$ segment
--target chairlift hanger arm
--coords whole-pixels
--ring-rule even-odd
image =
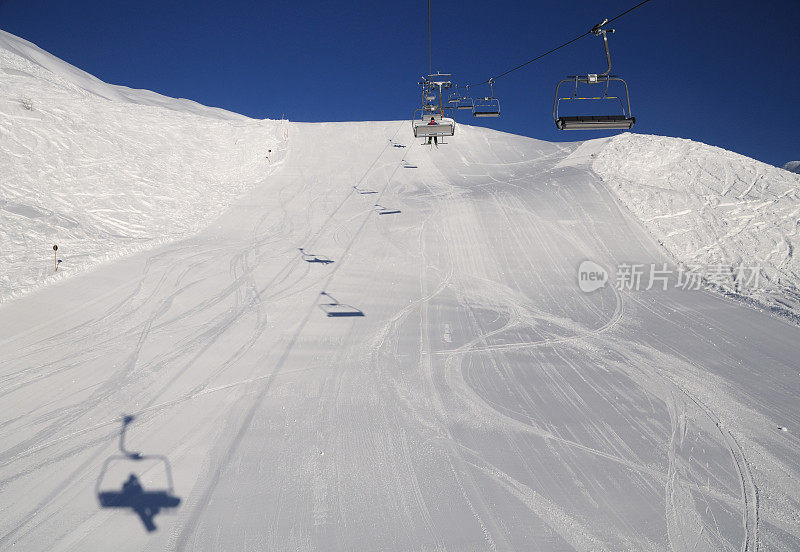
[[[593,33],[597,36],[602,35],[605,51],[607,62],[607,68],[605,72],[601,74],[598,74],[598,76],[607,76],[610,74],[612,65],[607,37],[607,33],[614,33],[614,29],[602,29],[597,26],[593,29]],[[604,23],[599,24],[601,25],[605,24],[605,20]]]

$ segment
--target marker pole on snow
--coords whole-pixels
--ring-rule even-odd
[[[54,254],[54,264],[55,270],[53,271],[57,272],[58,265],[57,254],[58,246],[56,245],[53,246]]]

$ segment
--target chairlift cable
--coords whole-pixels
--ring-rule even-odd
[[[430,75],[432,72],[431,37],[431,0],[428,0],[428,32],[429,54],[429,65],[428,74]]]
[[[522,68],[550,54],[575,42],[588,35],[592,34],[597,25],[588,31],[540,55],[521,64],[498,75],[479,83],[472,84],[469,86],[478,86],[489,83],[490,81],[498,79]],[[649,0],[643,0],[643,1],[603,23],[602,25],[606,25],[620,18],[651,1]]]
[[[605,24],[608,24],[616,20],[633,11],[643,5],[649,2],[651,0],[644,0],[638,4],[607,21]]]

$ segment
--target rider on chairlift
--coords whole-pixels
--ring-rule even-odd
[[[436,146],[438,149],[438,140],[437,136],[429,136],[427,142],[427,144],[431,144],[431,139],[433,139],[433,142]],[[433,125],[438,125],[438,124],[432,116],[429,123],[427,123],[428,126]]]

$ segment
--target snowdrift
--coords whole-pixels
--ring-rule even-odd
[[[675,260],[702,273],[707,283],[724,291],[750,298],[775,309],[800,313],[800,261],[796,253],[800,242],[800,176],[726,150],[685,139],[631,134],[623,134],[608,141],[594,159],[593,168],[609,185],[627,207],[663,245]]]
[[[280,164],[285,152],[287,129],[280,121],[258,121],[186,100],[177,100],[153,93],[106,84],[17,37],[0,31],[0,168],[0,242],[4,246],[0,271],[0,302],[58,278],[87,269],[103,261],[191,235],[214,220],[242,192],[267,178]],[[54,274],[53,244],[59,245],[59,274]]]

